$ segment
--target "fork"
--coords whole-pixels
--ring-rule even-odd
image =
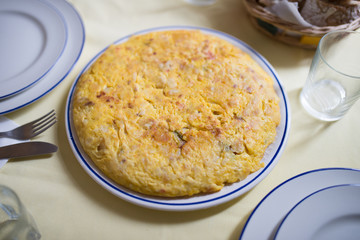
[[[0,132],[0,137],[5,137],[20,140],[25,140],[30,139],[40,134],[52,126],[57,122],[56,119],[55,111],[53,110],[41,117],[33,121],[16,128],[9,131],[4,132]]]

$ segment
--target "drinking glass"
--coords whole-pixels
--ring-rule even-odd
[[[41,236],[38,230],[34,220],[20,200],[15,192],[6,186],[0,185],[0,240],[39,240]]]
[[[320,41],[313,59],[305,85],[300,95],[300,100],[303,106],[308,113],[316,118],[326,121],[336,121],[343,117],[360,96],[360,32],[352,31],[346,31],[342,30],[328,33],[322,37]]]

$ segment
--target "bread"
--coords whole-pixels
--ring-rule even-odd
[[[264,165],[261,160],[267,147],[273,142],[276,135],[276,128],[280,121],[279,99],[273,87],[273,80],[250,56],[226,41],[217,37],[208,35],[196,30],[169,30],[133,36],[126,42],[109,47],[78,80],[73,99],[73,122],[80,142],[84,150],[100,170],[110,178],[119,184],[134,191],[150,195],[168,197],[190,196],[201,193],[212,193],[220,190],[226,185],[245,179],[249,174],[261,169]]]
[[[344,24],[348,24],[354,21],[360,17],[360,4],[358,1],[342,0],[306,0],[300,12],[306,21],[316,26],[322,26],[320,27],[329,26],[336,26]]]

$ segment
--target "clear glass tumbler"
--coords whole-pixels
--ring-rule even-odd
[[[320,41],[313,59],[305,85],[300,95],[300,101],[309,114],[321,120],[328,121],[336,121],[343,117],[360,96],[360,32],[350,31],[335,31],[325,34]]]
[[[0,240],[39,240],[41,237],[33,218],[28,212],[20,200],[15,192],[6,186],[0,185]]]

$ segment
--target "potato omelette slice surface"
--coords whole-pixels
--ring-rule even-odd
[[[280,121],[279,99],[273,87],[273,80],[250,56],[223,39],[194,30],[171,30],[133,36],[126,42],[108,47],[103,53],[78,80],[73,99],[73,122],[80,142],[84,150],[101,171],[116,182],[132,190],[149,195],[170,197],[189,196],[200,193],[209,193],[219,191],[227,184],[243,180],[250,174],[263,167],[261,160],[267,147],[275,140],[276,128]]]

